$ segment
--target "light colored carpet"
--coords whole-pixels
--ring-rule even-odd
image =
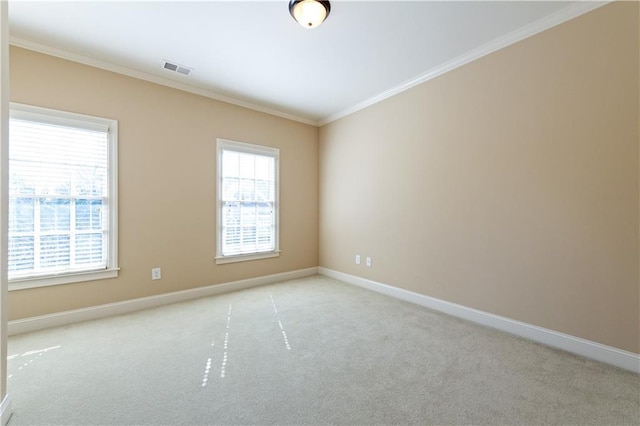
[[[16,336],[9,339],[9,392],[15,409],[9,425],[58,424],[518,424],[640,424],[640,378],[636,374],[588,360],[323,277],[316,276],[119,316]]]

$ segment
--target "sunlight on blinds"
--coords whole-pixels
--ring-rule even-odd
[[[275,157],[266,156],[233,151],[229,150],[222,150],[222,209],[223,213],[222,222],[222,254],[226,256],[231,255],[262,252],[275,250],[275,206],[276,194]]]
[[[9,175],[9,196],[8,269],[9,279],[91,270],[107,268],[108,244],[108,138],[107,127],[103,130],[80,128],[12,118],[10,122]]]

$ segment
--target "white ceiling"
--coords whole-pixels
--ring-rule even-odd
[[[316,29],[301,28],[288,13],[288,0],[236,1],[51,1],[9,0],[9,19],[12,44],[73,59],[305,122],[321,125],[454,67],[597,7],[593,2],[511,1],[436,2],[432,1],[333,1],[328,20]],[[163,59],[195,69],[189,77],[163,69]]]

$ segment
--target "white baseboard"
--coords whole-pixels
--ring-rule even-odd
[[[240,290],[273,283],[310,276],[317,274],[317,267],[304,269],[214,285],[129,300],[91,307],[61,312],[57,313],[11,321],[8,322],[8,336],[48,328],[75,323],[82,321],[123,314],[173,303]]]
[[[11,416],[12,412],[11,405],[11,401],[9,395],[7,394],[2,401],[0,405],[0,421],[2,426],[6,426]]]
[[[640,374],[640,355],[591,341],[504,317],[409,291],[355,276],[322,267],[318,267],[318,273],[338,280],[419,305],[454,316],[535,341],[559,349],[635,372]]]

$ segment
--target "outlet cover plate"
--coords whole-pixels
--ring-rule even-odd
[[[153,268],[151,272],[151,276],[152,280],[160,280],[161,278],[161,268]]]

